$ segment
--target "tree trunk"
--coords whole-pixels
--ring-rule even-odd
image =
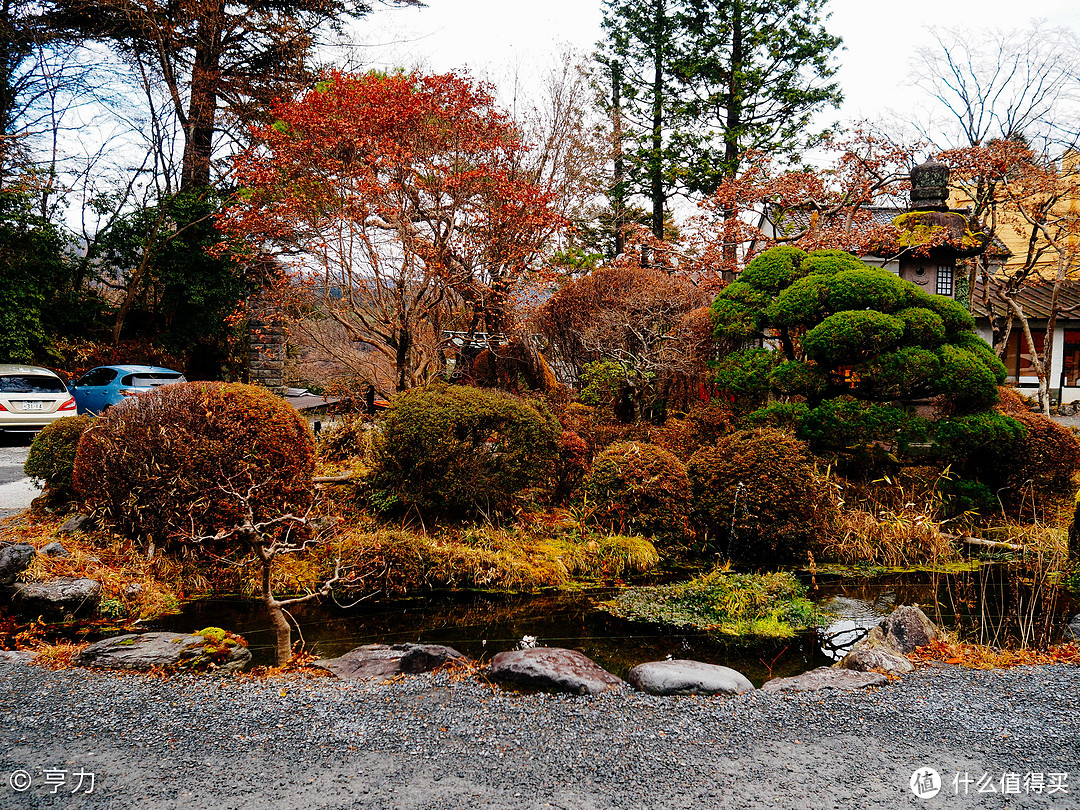
[[[273,633],[276,666],[281,666],[288,663],[292,655],[291,634],[291,628],[286,617],[282,605],[272,596],[264,596],[264,600]]]
[[[225,9],[224,0],[211,0],[206,6],[205,16],[200,20],[196,38],[199,44],[196,49],[192,68],[189,110],[185,130],[185,140],[180,187],[181,191],[210,185],[210,170],[218,100],[220,66]]]
[[[613,87],[612,91],[614,158],[614,183],[612,199],[614,233],[614,250],[616,258],[625,252],[625,210],[625,170],[622,134],[621,87],[622,76],[620,63],[614,62],[611,67]]]
[[[654,9],[654,64],[650,169],[652,213],[652,234],[661,241],[664,237],[664,207],[665,199],[663,183],[662,140],[664,90],[663,86],[664,48],[666,33],[665,8],[665,0],[655,0]]]
[[[740,131],[742,120],[742,88],[741,74],[744,56],[743,51],[742,13],[741,0],[734,0],[733,5],[731,59],[728,81],[728,101],[724,137],[725,150],[724,165],[725,175],[730,178],[737,174],[739,161]],[[733,240],[726,238],[724,248],[725,267],[734,268],[737,264],[737,246]],[[738,213],[733,209],[724,209],[725,234],[736,233],[732,223]],[[730,271],[726,271],[724,281],[734,281],[734,274]]]

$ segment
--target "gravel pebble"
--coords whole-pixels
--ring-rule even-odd
[[[921,670],[878,690],[782,695],[753,692],[737,697],[653,697],[623,687],[595,697],[504,692],[480,681],[454,680],[443,673],[416,676],[385,684],[296,677],[259,680],[111,675],[78,669],[57,672],[0,659],[0,807],[7,808],[366,808],[898,808],[932,806],[911,793],[908,782],[914,770],[927,765],[942,773],[943,790],[934,807],[1080,808],[1080,668],[1057,666],[983,672],[944,666]],[[1000,778],[1004,772],[1069,772],[1069,794],[953,795],[952,777],[957,771]],[[48,768],[66,769],[69,781],[53,796],[42,772]],[[95,774],[94,794],[71,794],[79,768]],[[14,792],[7,779],[17,768],[28,772],[34,781],[26,792]]]

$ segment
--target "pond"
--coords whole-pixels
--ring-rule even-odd
[[[362,602],[346,610],[334,604],[303,604],[293,612],[308,650],[324,658],[338,656],[361,644],[416,642],[447,644],[476,660],[487,661],[498,652],[534,644],[577,649],[622,678],[638,663],[668,658],[686,658],[733,667],[759,686],[772,677],[791,676],[834,661],[869,628],[899,605],[918,604],[940,625],[958,629],[968,639],[999,645],[1017,641],[1017,627],[1025,625],[1042,633],[1039,640],[1059,641],[1062,628],[1076,607],[1065,590],[1054,588],[1042,594],[1042,601],[1033,603],[1022,593],[1023,584],[1012,582],[1007,566],[989,565],[950,575],[919,572],[862,576],[820,573],[806,577],[812,599],[833,615],[826,628],[781,640],[746,640],[719,638],[704,632],[677,630],[615,618],[596,607],[615,593],[612,588],[548,594],[456,593]],[[271,631],[261,603],[245,599],[213,599],[188,602],[181,613],[156,621],[153,628],[187,633],[209,626],[222,626],[247,638],[255,664],[272,664]]]

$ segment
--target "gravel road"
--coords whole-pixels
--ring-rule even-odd
[[[28,508],[31,501],[41,492],[24,476],[23,467],[27,457],[31,436],[18,434],[13,437],[0,432],[0,519],[14,515]]]
[[[735,698],[655,698],[620,689],[594,698],[501,692],[477,682],[451,682],[445,674],[418,676],[387,684],[292,678],[265,680],[116,676],[79,670],[57,672],[0,660],[0,808],[140,808],[269,808],[746,808],[1073,808],[1080,807],[1080,668],[1061,666],[982,672],[942,666],[917,672],[876,691],[809,695],[750,694]],[[928,767],[940,772],[942,787],[935,799],[917,799],[908,784],[914,771]],[[28,776],[31,782],[23,793],[10,787]],[[85,793],[93,773],[93,794]]]

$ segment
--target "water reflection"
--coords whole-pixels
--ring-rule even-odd
[[[623,620],[598,610],[595,605],[612,597],[612,589],[560,594],[518,595],[481,593],[441,594],[379,602],[366,600],[350,610],[308,603],[293,612],[307,649],[322,657],[335,657],[363,644],[407,642],[444,643],[479,661],[489,660],[496,652],[533,645],[575,648],[622,678],[638,663],[673,658],[686,658],[733,667],[758,685],[772,677],[790,676],[835,661],[870,628],[897,606],[917,604],[940,626],[956,629],[966,639],[1003,646],[1027,638],[1042,644],[1057,640],[1074,607],[1066,591],[1025,580],[1024,570],[1004,565],[984,565],[972,571],[949,575],[921,572],[862,577],[817,574],[811,581],[811,597],[835,617],[821,633],[810,631],[790,640],[748,642]],[[241,599],[216,599],[189,603],[180,614],[161,620],[155,628],[189,632],[208,626],[222,626],[248,638],[256,665],[272,663],[272,632],[260,603]]]

